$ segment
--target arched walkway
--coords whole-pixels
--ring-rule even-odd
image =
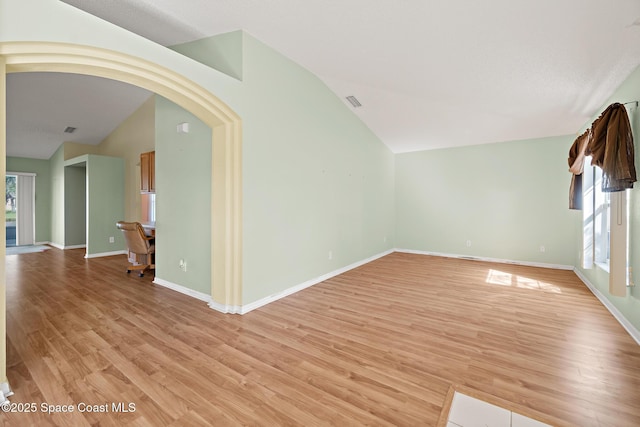
[[[242,278],[242,245],[241,120],[229,107],[205,89],[176,72],[154,63],[118,52],[87,46],[58,43],[30,42],[8,42],[0,44],[0,154],[6,158],[6,74],[17,72],[63,72],[103,77],[128,83],[147,89],[168,99],[192,113],[213,129],[212,145],[211,244],[211,306],[224,312],[234,312],[241,304]],[[6,334],[5,266],[3,261],[0,268],[2,280],[0,284],[0,382],[6,381],[6,351],[4,338]],[[5,245],[2,241],[0,252],[4,261]],[[1,162],[0,173],[5,174],[5,162]]]

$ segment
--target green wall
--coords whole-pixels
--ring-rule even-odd
[[[243,118],[243,304],[250,303],[393,248],[394,228],[393,192],[394,172],[393,155],[371,131],[314,75],[246,33],[241,33],[243,40],[243,82],[235,94],[227,100]],[[211,50],[211,39],[206,39],[173,48],[203,62]]]
[[[123,158],[125,162],[125,214],[122,219],[129,221],[140,221],[142,215],[141,210],[141,204],[140,181],[141,177],[140,160],[140,153],[154,151],[155,143],[155,96],[151,95],[149,99],[145,102],[132,114],[114,129],[97,147],[97,152],[92,154]]]
[[[65,207],[64,190],[64,143],[56,151],[49,160],[51,173],[51,216],[50,220],[51,226],[51,238],[50,242],[56,246],[61,248],[65,246],[65,226],[64,211]]]
[[[87,245],[86,212],[87,201],[86,198],[86,163],[79,165],[64,167],[64,234],[65,238],[64,243],[64,247]]]
[[[397,247],[402,249],[570,266],[574,264],[576,239],[575,221],[579,216],[568,208],[568,193],[567,154],[572,141],[572,136],[557,137],[409,153],[396,155],[396,185]]]
[[[123,202],[120,198],[120,187],[124,187],[124,177],[120,170],[122,160],[104,156],[88,155],[81,156],[80,161],[71,159],[70,163],[75,166],[64,166],[70,162],[65,160],[68,146],[64,143],[49,160],[6,157],[7,170],[13,172],[27,172],[36,173],[36,205],[35,209],[36,235],[36,242],[51,242],[61,247],[87,244],[86,233],[86,208],[87,204],[86,193],[87,162],[91,162],[90,177],[93,177],[90,186],[96,196],[91,199],[91,216],[94,225],[89,242],[88,253],[93,254],[123,250],[125,246],[121,233],[115,227],[115,221],[124,219]],[[77,143],[71,150],[73,154],[80,152]],[[114,244],[107,241],[110,236],[114,236]],[[90,150],[92,146],[85,146]]]
[[[239,80],[243,80],[244,42],[244,32],[240,30],[231,32],[210,37],[200,40],[194,43],[186,43],[171,48],[210,67]]]
[[[48,160],[11,157],[6,157],[6,170],[12,172],[20,172],[35,173],[35,241],[38,243],[49,242],[51,239],[51,172],[50,163]]]
[[[86,154],[66,160],[64,143],[49,160],[52,179],[51,194],[51,243],[60,248],[82,245],[86,245],[87,256],[123,251],[125,246],[122,234],[115,226],[116,222],[124,218],[124,159],[91,154]],[[71,150],[75,155],[81,151],[76,143]],[[110,236],[115,238],[113,244],[109,240]]]
[[[155,141],[156,179],[156,278],[196,290],[207,295],[211,295],[211,182],[212,132],[210,128],[190,113],[166,99],[156,95]],[[177,125],[184,122],[189,123],[189,133],[177,133]],[[187,266],[186,272],[179,268],[179,260],[186,260]]]
[[[629,247],[630,265],[632,269],[632,279],[637,286],[627,288],[627,295],[623,297],[617,297],[609,294],[609,274],[597,266],[592,269],[582,269],[581,250],[581,239],[578,239],[578,247],[574,250],[576,267],[624,316],[636,329],[640,330],[640,275],[640,183],[636,183],[630,192]],[[601,107],[598,112],[584,127],[586,129],[608,105],[614,102],[624,102],[640,100],[640,67],[634,71]],[[640,177],[640,149],[638,145],[640,138],[640,109],[632,105],[629,105],[635,142],[635,159],[636,169]],[[582,223],[582,215],[573,222],[577,233],[581,233]]]
[[[243,135],[243,238],[243,304],[255,301],[392,248],[394,235],[393,188],[394,163],[393,155],[373,133],[318,78],[245,33],[244,56],[243,107],[240,112],[244,122]]]
[[[87,227],[87,256],[123,251],[126,247],[122,232],[116,228],[116,222],[124,218],[125,182],[125,174],[124,159],[97,155],[87,155],[86,169],[87,177],[87,216],[88,220]],[[109,242],[110,237],[114,237],[114,243]]]

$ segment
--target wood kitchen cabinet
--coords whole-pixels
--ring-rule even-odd
[[[141,153],[140,157],[141,175],[141,193],[155,193],[155,151]]]

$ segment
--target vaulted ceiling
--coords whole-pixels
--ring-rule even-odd
[[[66,0],[72,5],[161,44],[168,46],[240,29],[244,30],[316,74],[342,99],[350,95],[356,96],[363,106],[353,111],[395,152],[401,152],[532,138],[575,133],[592,117],[611,94],[640,63],[640,0],[483,0],[243,0],[120,0],[116,2],[99,2],[88,0]],[[44,117],[38,109],[22,111],[34,124]],[[139,105],[144,96],[132,89],[131,103]],[[129,97],[123,94],[118,97],[120,105],[106,105],[102,108],[121,108]],[[10,93],[9,108],[22,95],[14,91]],[[31,84],[23,84],[21,91],[28,91]],[[79,118],[78,129],[84,126],[84,119]],[[78,101],[87,99],[79,90]],[[104,133],[96,128],[94,138]],[[61,126],[73,125],[71,120]]]
[[[42,72],[44,73],[24,73],[8,74],[7,82],[7,156],[46,159],[50,158],[63,142],[67,141],[97,145],[139,107],[152,94],[146,90],[120,82],[91,76]],[[73,133],[64,133],[67,127],[76,128]]]

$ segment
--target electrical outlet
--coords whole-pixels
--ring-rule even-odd
[[[186,272],[187,270],[187,264],[185,260],[184,259],[180,259],[179,262],[179,267],[182,271]]]
[[[109,243],[114,243],[115,240],[113,236],[110,236],[109,239]]]
[[[328,259],[331,260],[332,260],[333,256],[333,255],[332,251],[329,251],[328,254]]]
[[[546,250],[546,249],[544,245],[541,245],[540,248],[540,252],[544,253]]]
[[[469,247],[471,247],[471,240],[467,240],[466,242],[466,246]]]

